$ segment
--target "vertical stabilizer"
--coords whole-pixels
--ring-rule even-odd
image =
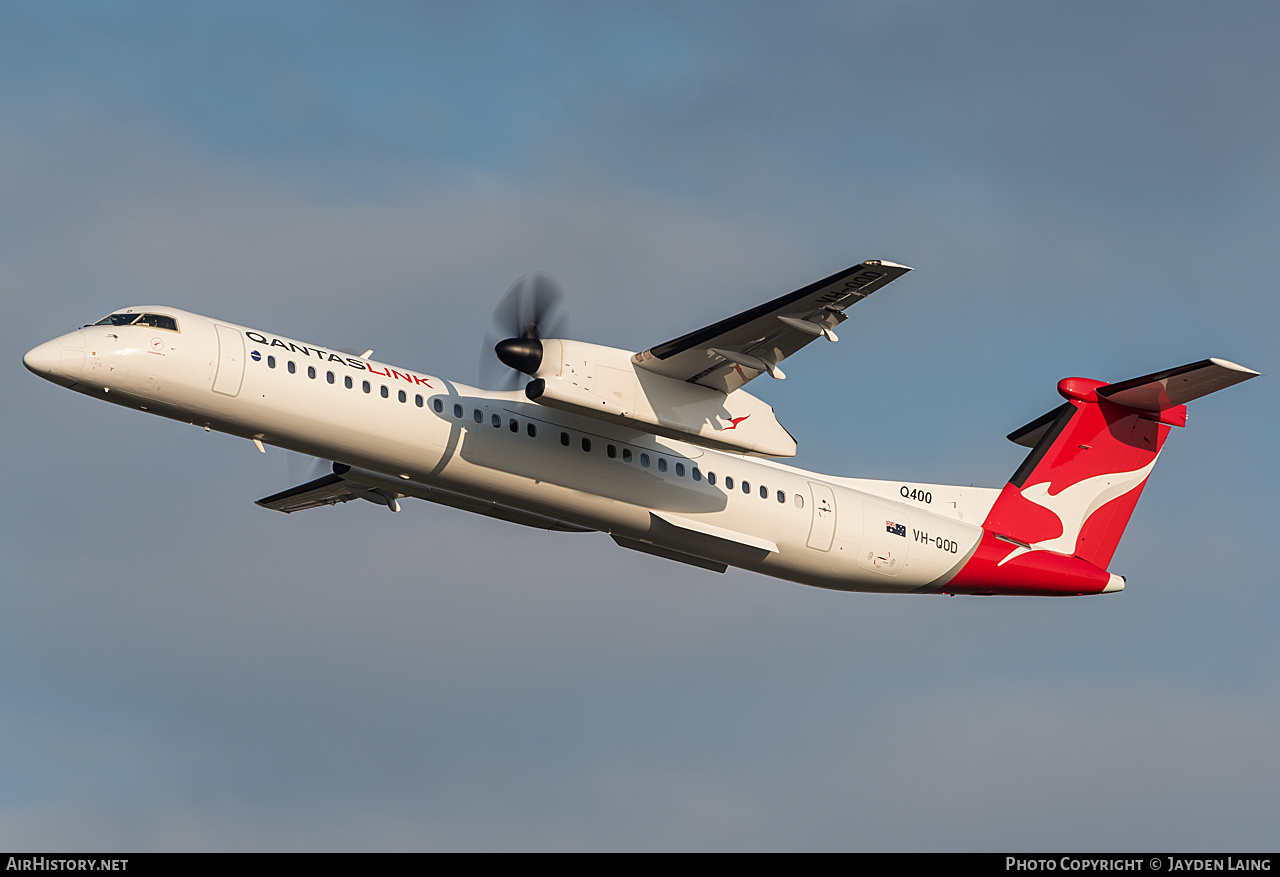
[[[1034,548],[1078,556],[1105,570],[1172,426],[1141,412],[1100,399],[1095,392],[1107,384],[1073,377],[1059,383],[1059,391],[1068,398],[995,502],[984,524],[985,529],[1027,546],[1005,560]],[[1169,409],[1176,418],[1186,410]]]
[[[1068,401],[1059,409],[1008,436],[1017,443],[1035,441],[1031,452],[1003,490],[984,524],[989,530],[1035,548],[1075,555],[1103,569],[1108,565],[1171,427],[1186,425],[1186,402],[1258,375],[1253,371],[1223,360],[1211,359],[1114,384],[1080,378],[1060,380],[1057,391]]]
[[[1186,426],[1186,402],[1256,376],[1257,372],[1223,360],[1211,359],[1113,384],[1082,378],[1064,378],[1057,386],[1066,403],[1009,435],[1010,440],[1033,449],[1003,489],[984,522],[983,545],[944,590],[975,593],[1056,593],[1044,567],[1070,563],[1073,573],[1064,580],[1065,594],[1117,590],[1116,577],[1105,572],[1172,426]]]

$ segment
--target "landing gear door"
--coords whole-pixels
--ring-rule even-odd
[[[213,392],[229,396],[237,396],[240,390],[244,372],[244,345],[243,338],[239,331],[226,326],[215,324],[219,348],[218,363],[212,386]]]
[[[830,550],[833,541],[836,525],[836,509],[834,493],[829,486],[809,481],[813,508],[811,530],[807,543],[808,547],[825,552]]]
[[[873,503],[863,503],[863,538],[857,558],[859,566],[886,576],[897,576],[905,566],[909,547],[908,528],[910,524],[906,510],[902,508],[891,508]]]

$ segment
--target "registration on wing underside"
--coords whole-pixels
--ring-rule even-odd
[[[632,360],[644,369],[679,380],[691,382],[729,393],[765,372],[781,378],[780,362],[820,336],[836,341],[835,328],[848,317],[844,310],[912,269],[891,262],[867,261],[789,294],[637,354]]]

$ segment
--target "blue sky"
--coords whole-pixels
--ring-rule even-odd
[[[1275,517],[1277,416],[1270,376],[1198,402],[1163,456],[1111,568],[1129,577],[1123,595],[1079,600],[900,598],[820,592],[736,571],[720,576],[619,550],[605,537],[536,532],[417,503],[395,517],[371,506],[276,516],[251,504],[290,483],[285,455],[66,394],[20,368],[25,349],[128,303],[161,302],[466,381],[474,380],[489,312],[517,275],[545,268],[567,289],[574,337],[640,350],[871,257],[908,263],[918,270],[855,308],[836,345],[815,345],[760,391],[801,444],[798,464],[838,474],[1000,485],[1021,459],[1004,434],[1055,406],[1054,382],[1069,374],[1116,380],[1216,355],[1276,375],[1277,70],[1277,11],[1263,3],[396,3],[9,3],[0,13],[0,291],[10,318],[0,331],[10,501],[1,512],[0,838],[12,849],[452,849],[1253,850],[1274,847],[1280,790]]]

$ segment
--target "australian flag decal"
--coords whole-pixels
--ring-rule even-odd
[[[906,534],[906,528],[904,524],[895,523],[891,521],[886,521],[886,528],[887,532],[905,538]]]

